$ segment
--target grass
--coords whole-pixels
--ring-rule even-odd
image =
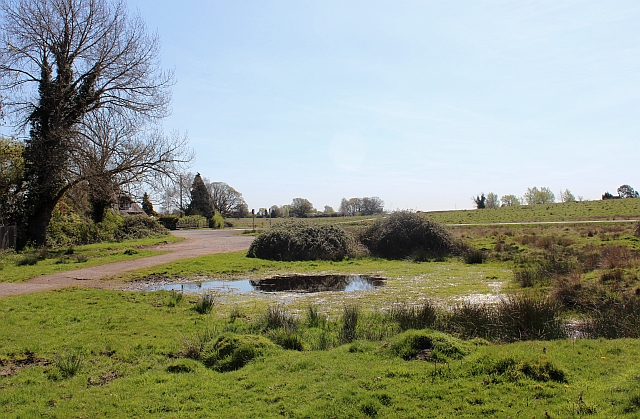
[[[433,331],[398,333],[378,341],[358,340],[326,350],[285,350],[261,338],[249,341],[251,322],[257,321],[263,310],[254,311],[250,305],[242,308],[246,316],[229,323],[227,308],[217,306],[211,314],[201,315],[190,308],[196,299],[168,308],[165,293],[129,293],[71,288],[67,290],[0,299],[0,362],[4,372],[9,365],[17,366],[11,374],[0,374],[0,403],[5,417],[258,417],[476,417],[489,416],[578,418],[588,413],[591,418],[636,417],[640,411],[640,341],[631,339],[534,341],[495,345],[481,340],[464,341]],[[186,337],[201,334],[204,350],[196,359],[179,357]],[[255,357],[236,368],[246,351],[227,359],[224,354],[250,344],[265,349],[261,352],[250,351]],[[60,354],[83,354],[78,363],[69,355],[69,374],[63,376],[54,362]],[[358,316],[358,323],[372,321],[364,311]],[[207,345],[217,350],[208,353]]]
[[[565,339],[557,321],[583,323],[603,337],[622,330],[626,336],[637,336],[637,306],[629,305],[640,286],[640,243],[630,224],[454,227],[452,232],[481,254],[438,262],[390,261],[368,257],[339,261],[277,262],[246,258],[243,252],[199,257],[125,275],[131,281],[149,275],[228,279],[253,278],[296,272],[357,273],[388,277],[385,286],[369,292],[292,295],[218,295],[210,310],[197,310],[201,297],[168,292],[134,293],[75,288],[0,299],[0,404],[6,417],[328,417],[443,417],[636,418],[640,413],[640,339]],[[587,210],[620,214],[637,199],[576,206],[579,218]],[[512,296],[498,303],[484,305],[473,302],[477,296],[495,296],[496,286]],[[535,280],[523,289],[514,274],[518,267],[530,269]],[[86,254],[76,248],[65,257]],[[554,339],[499,343],[522,339]],[[118,250],[136,249],[132,244]]]
[[[640,219],[640,197],[623,199],[599,201],[590,201],[566,203],[543,204],[527,206],[503,207],[492,209],[428,212],[422,213],[437,222],[447,224],[509,223],[536,222],[578,221],[585,220],[607,220]]]
[[[129,240],[117,243],[101,243],[75,247],[67,249],[49,250],[43,257],[39,251],[28,251],[20,253],[5,253],[0,255],[0,282],[22,282],[37,276],[101,265],[127,260],[131,260],[166,253],[158,250],[144,249],[144,248],[164,243],[180,241],[184,239],[169,235],[158,238],[152,238]]]

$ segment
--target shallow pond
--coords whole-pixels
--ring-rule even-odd
[[[178,291],[184,293],[194,293],[206,291],[240,294],[252,292],[290,292],[305,293],[328,292],[347,292],[372,290],[384,285],[384,278],[365,275],[296,275],[294,276],[280,276],[257,280],[246,280],[224,281],[214,280],[210,281],[153,285],[146,288],[147,291],[168,290]]]

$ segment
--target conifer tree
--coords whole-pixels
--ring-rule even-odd
[[[186,211],[186,215],[202,215],[208,219],[212,218],[214,213],[210,195],[202,178],[198,172],[194,179],[191,189],[191,201]]]
[[[149,196],[147,192],[145,192],[143,196],[142,205],[142,210],[149,216],[157,216],[157,214],[154,210],[152,202],[150,200]]]

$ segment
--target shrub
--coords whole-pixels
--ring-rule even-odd
[[[163,216],[158,219],[158,222],[164,226],[166,228],[170,230],[176,230],[177,228],[177,224],[180,218],[176,216]]]
[[[206,217],[199,215],[192,215],[190,216],[186,216],[179,219],[176,226],[179,228],[193,229],[205,227],[208,223]]]
[[[269,230],[259,235],[252,243],[247,254],[248,257],[254,257],[264,259],[285,261],[308,260],[341,260],[351,254],[351,244],[349,238],[344,230],[334,225],[317,226],[303,221],[290,221],[288,222],[280,223]]]
[[[210,221],[210,228],[219,229],[224,228],[226,223],[224,219],[220,213],[216,212],[215,213],[211,220]]]
[[[117,240],[139,239],[139,238],[163,236],[168,234],[167,229],[161,225],[158,221],[145,215],[141,214],[142,215],[135,215],[127,216],[122,219],[122,223],[116,236]]]
[[[441,225],[412,212],[404,211],[398,211],[385,218],[377,220],[361,233],[360,240],[368,249],[372,255],[392,259],[400,259],[407,258],[417,255],[424,255],[434,258],[441,258],[457,252],[459,248],[450,233]]]
[[[15,262],[16,267],[17,266],[34,265],[39,261],[39,256],[36,254],[27,254],[22,257]]]

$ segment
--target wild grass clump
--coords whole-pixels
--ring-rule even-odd
[[[354,246],[344,230],[336,225],[316,225],[296,220],[280,223],[269,230],[259,235],[252,243],[247,254],[248,257],[252,257],[271,260],[288,261],[319,260],[330,260],[339,261],[352,254]]]
[[[473,303],[468,301],[462,301],[451,307],[450,311],[443,316],[443,328],[448,332],[465,339],[477,338],[492,339],[495,337],[496,319],[495,307],[491,305]]]
[[[184,297],[184,296],[181,292],[171,291],[168,294],[166,301],[166,306],[172,308],[178,306],[183,301]]]
[[[496,335],[499,340],[507,342],[523,340],[549,340],[565,338],[566,334],[563,324],[558,317],[560,306],[550,298],[540,298],[517,293],[500,301],[496,307]]]
[[[628,338],[640,338],[640,299],[636,296],[628,296],[621,301],[599,310],[594,310],[591,314],[589,319],[585,322],[583,332],[588,336],[594,338],[605,338],[609,339]]]
[[[507,297],[495,305],[483,304],[476,304],[466,301],[454,305],[441,321],[443,330],[465,339],[478,338],[508,342],[530,340],[545,340],[558,339],[566,337],[563,324],[559,318],[560,307],[556,302],[549,298],[534,297],[522,294],[518,294]]]
[[[306,315],[306,323],[307,327],[311,328],[315,328],[323,326],[326,320],[320,315],[316,306],[310,304],[307,308]]]
[[[280,329],[295,331],[299,325],[299,320],[286,310],[283,306],[277,305],[273,305],[268,307],[266,312],[261,319],[260,324],[260,329],[266,331]]]
[[[299,333],[293,330],[289,329],[280,328],[272,331],[267,336],[276,344],[284,349],[289,350],[303,351],[304,347],[302,339]]]
[[[395,304],[392,308],[389,314],[391,319],[397,323],[400,330],[403,331],[414,329],[418,330],[428,328],[432,328],[436,322],[438,314],[438,310],[435,304],[429,301],[419,305]]]
[[[418,214],[406,211],[398,211],[385,218],[379,219],[361,233],[360,240],[365,245],[372,255],[389,259],[401,259],[408,258],[421,254],[423,259],[432,258],[441,258],[456,253],[459,249],[452,235],[441,225]]]
[[[343,308],[339,329],[339,340],[341,344],[353,342],[357,337],[357,330],[358,322],[360,314],[360,307],[356,305],[345,305]]]
[[[66,379],[72,377],[77,374],[80,370],[84,361],[84,357],[82,353],[78,351],[66,351],[62,354],[55,355],[53,360],[53,364],[57,369],[61,376]]]
[[[37,254],[27,254],[16,260],[15,265],[18,266],[31,266],[36,264],[40,260]]]
[[[482,264],[486,259],[486,254],[481,250],[474,248],[468,248],[463,252],[462,257],[466,264]]]
[[[205,314],[210,313],[212,309],[215,301],[215,296],[211,294],[204,294],[199,298],[194,307],[195,311],[200,314]]]

